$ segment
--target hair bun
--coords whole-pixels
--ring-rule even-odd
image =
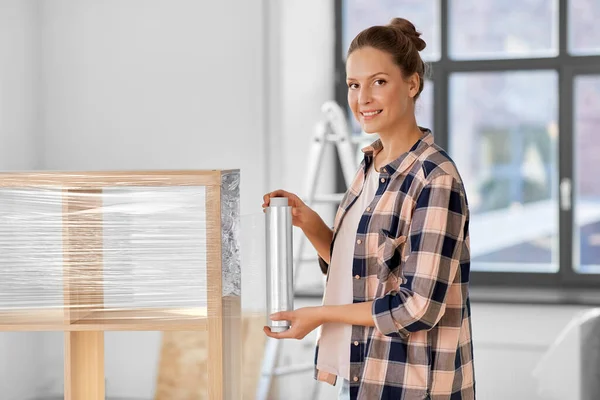
[[[426,42],[420,38],[421,33],[417,31],[414,25],[409,21],[403,18],[397,18],[392,19],[388,25],[394,29],[400,32],[410,39],[419,52],[426,48]]]

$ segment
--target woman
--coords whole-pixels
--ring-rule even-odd
[[[349,47],[347,59],[348,101],[353,114],[366,133],[378,133],[379,139],[363,149],[364,159],[336,214],[333,230],[311,209],[294,194],[279,190],[265,195],[263,207],[268,206],[270,197],[289,197],[292,206],[293,224],[301,228],[318,253],[321,268],[327,276],[323,305],[274,314],[270,319],[291,321],[291,328],[287,332],[275,333],[264,327],[269,337],[301,339],[316,328],[321,327],[317,348],[315,378],[333,384],[342,377],[340,399],[440,399],[462,400],[475,398],[469,295],[468,290],[470,266],[468,205],[461,177],[449,156],[435,144],[430,130],[418,126],[415,117],[415,102],[423,89],[425,66],[419,53],[426,45],[411,22],[396,17],[388,25],[371,27],[358,34]]]

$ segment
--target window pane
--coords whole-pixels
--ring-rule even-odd
[[[440,33],[439,0],[343,0],[343,43],[342,56],[344,60],[348,48],[353,38],[362,30],[373,25],[386,25],[393,17],[401,17],[410,20],[422,34],[421,38],[427,43],[427,47],[420,53],[425,61],[437,61],[440,57]]]
[[[600,24],[597,23],[600,19],[600,2],[597,0],[569,0],[568,16],[569,42],[569,51],[573,54],[579,55],[600,54]]]
[[[541,57],[553,56],[558,55],[557,0],[521,0],[517,2],[502,0],[449,0],[449,57],[456,59],[495,59]]]
[[[557,169],[557,75],[553,70],[527,72],[471,73],[452,74],[450,80],[450,116],[449,150],[459,169],[465,183],[471,211],[471,245],[473,269],[490,271],[553,272],[558,271],[558,236]]]
[[[600,74],[590,76],[580,76],[575,79],[575,165],[576,183],[574,215],[575,219],[574,240],[575,256],[574,265],[579,272],[586,273],[600,273],[600,177],[598,173],[598,156],[600,152],[600,113]]]

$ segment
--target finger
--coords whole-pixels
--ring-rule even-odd
[[[264,333],[269,337],[276,339],[286,339],[294,337],[292,333],[290,333],[291,329],[289,329],[283,332],[272,332],[270,328],[265,326],[263,329]]]
[[[289,312],[278,312],[270,315],[270,319],[273,321],[279,321],[284,320],[291,321],[292,319],[292,314]]]
[[[294,194],[292,193],[282,189],[277,189],[279,190],[274,191],[269,194],[270,198],[277,197],[284,197],[294,201],[299,198]]]

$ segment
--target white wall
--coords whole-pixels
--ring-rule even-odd
[[[37,93],[39,33],[36,23],[37,19],[37,3],[32,0],[1,0],[0,6],[0,170],[33,169],[36,165],[35,157],[36,153]],[[0,398],[8,400],[29,399],[36,389],[28,385],[34,381],[37,374],[35,363],[38,359],[35,347],[39,339],[39,333],[14,333],[2,332],[0,336]]]
[[[271,142],[273,165],[282,165],[277,174],[273,177],[273,187],[280,187],[303,196],[307,194],[306,170],[310,159],[309,154],[317,122],[324,120],[321,108],[324,102],[334,99],[334,48],[335,42],[334,19],[334,2],[330,0],[289,0],[283,1],[270,0],[271,9],[280,17],[269,25],[280,33],[274,41],[276,47],[270,51],[277,56],[276,70],[278,91],[271,94],[270,110],[276,116],[278,125],[276,131],[282,132],[282,136],[274,136]],[[333,148],[329,148],[321,164],[322,168],[319,174],[318,189],[321,193],[331,192],[334,185],[333,167],[335,162]],[[303,269],[296,283],[298,287],[314,287],[321,284],[322,277],[315,262],[301,266]],[[336,205],[325,205],[321,204],[314,207],[327,223],[332,223]],[[315,252],[306,240],[305,253],[307,257],[315,257]],[[295,229],[295,243],[299,243],[301,232]],[[306,21],[311,21],[309,30]]]
[[[538,394],[538,382],[531,373],[567,324],[581,311],[589,308],[573,306],[538,306],[499,304],[483,304],[475,303],[472,308],[473,324],[473,333],[477,387],[477,398],[489,400],[550,400]],[[576,368],[576,366],[563,365],[564,368]],[[575,397],[568,400],[579,400]],[[570,361],[565,359],[563,363]]]
[[[194,0],[76,0],[13,0],[0,3],[1,84],[0,111],[0,168],[11,169],[81,170],[173,168],[240,168],[242,172],[242,215],[258,212],[262,193],[280,187],[303,194],[304,165],[316,122],[321,118],[320,105],[332,96],[333,2],[316,1],[283,3],[271,0],[201,2]],[[106,333],[107,395],[152,397],[160,335],[152,333]],[[35,388],[37,396],[62,394],[63,368],[63,336],[59,333],[7,334],[0,348],[11,353],[9,360],[35,354],[40,363],[39,374],[25,362],[2,377],[18,378],[22,382],[37,381]],[[326,36],[305,28],[305,17],[328,28]],[[119,365],[125,349],[132,353],[128,365]],[[27,343],[34,345],[35,351],[28,350],[18,357],[16,352]],[[327,187],[333,177],[324,175],[320,187]],[[132,371],[142,372],[139,379],[132,379]],[[17,387],[15,379],[3,385]],[[26,398],[29,394],[18,393],[17,398]],[[3,373],[10,368],[0,363]]]
[[[261,197],[266,188],[265,135],[263,73],[262,12],[260,1],[236,1],[200,2],[195,0],[118,0],[107,1],[56,0],[42,3],[43,95],[42,130],[45,134],[41,165],[46,169],[72,170],[194,168],[198,169],[241,168],[242,214],[260,211]],[[107,395],[134,398],[151,398],[154,390],[161,334],[155,332],[106,334],[106,365]],[[58,368],[48,368],[56,383],[60,383],[63,377]],[[46,348],[61,348],[60,338],[53,338],[55,343],[46,343]],[[61,361],[54,352],[53,363]]]
[[[64,0],[42,1],[3,0],[0,4],[0,169],[92,170],[115,169],[205,169],[238,168],[242,171],[241,214],[259,213],[263,193],[267,190],[268,128],[265,106],[265,64],[263,0],[209,2],[193,0]],[[58,333],[0,335],[0,392],[3,399],[25,400],[33,393],[18,392],[26,383],[39,382],[34,388],[39,396],[62,394],[63,370],[63,336]],[[151,399],[155,383],[160,336],[157,332],[106,333],[106,361],[107,395]],[[39,375],[30,361],[40,361]],[[25,349],[25,344],[35,345],[37,350]]]
[[[0,170],[30,169],[36,166],[37,111],[39,63],[39,28],[37,24],[37,0],[1,0],[0,5],[0,162]]]
[[[263,80],[262,10],[260,0],[245,1],[149,0],[55,0],[42,3],[43,95],[42,130],[45,134],[41,166],[46,169],[113,169],[240,168],[243,174],[242,191],[242,213],[259,210],[265,179],[265,126],[262,106]]]

